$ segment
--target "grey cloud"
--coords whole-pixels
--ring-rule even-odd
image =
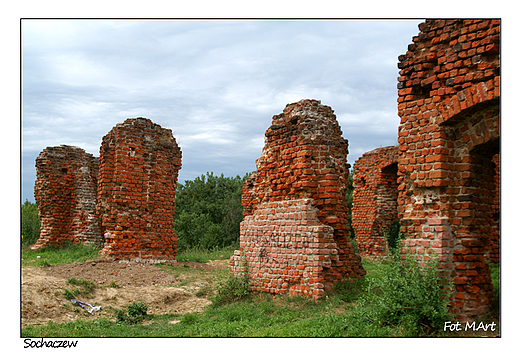
[[[261,154],[264,133],[271,123],[272,116],[281,112],[286,104],[306,98],[318,99],[334,109],[349,145],[351,165],[363,152],[381,146],[394,144],[397,136],[397,56],[405,52],[421,21],[306,21],[178,20],[108,21],[102,20],[38,21],[22,20],[22,173],[22,199],[33,200],[34,160],[44,147],[65,144],[77,145],[97,156],[102,137],[116,124],[130,117],[146,117],[172,131],[184,154],[179,180],[192,179],[208,171],[229,176],[242,175],[255,169],[255,161]]]

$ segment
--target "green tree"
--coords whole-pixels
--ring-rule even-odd
[[[178,184],[176,194],[176,205],[174,219],[174,227],[178,240],[178,246],[180,251],[190,248],[201,248],[205,249],[220,248],[234,245],[238,242],[240,233],[240,223],[243,217],[241,199],[243,181],[247,180],[248,174],[243,177],[237,176],[233,178],[213,175],[213,173],[208,173],[192,180],[186,180],[184,184]]]
[[[30,245],[34,244],[39,237],[40,233],[40,222],[38,214],[38,208],[36,203],[32,203],[27,200],[21,205],[21,223],[22,245]]]

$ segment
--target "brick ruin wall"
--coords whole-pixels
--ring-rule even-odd
[[[117,125],[103,138],[100,153],[97,212],[100,216],[105,237],[105,246],[102,252],[115,259],[126,259],[137,258],[149,261],[157,261],[174,259],[177,252],[177,239],[173,229],[173,220],[175,201],[175,195],[178,173],[181,167],[181,152],[170,129],[165,129],[145,118],[134,118]]]
[[[475,20],[428,20],[419,26],[420,32],[409,46],[407,53],[399,57],[398,100],[398,113],[401,118],[399,129],[399,183],[398,212],[405,239],[403,250],[422,260],[438,255],[441,267],[455,282],[450,306],[460,320],[473,319],[489,310],[492,287],[486,256],[497,260],[499,247],[499,196],[500,111],[500,19]]]
[[[37,178],[35,185],[35,196],[38,206],[41,225],[40,237],[31,248],[38,249],[49,244],[59,244],[67,240],[74,243],[97,244],[104,246],[101,252],[113,259],[140,259],[144,261],[174,260],[177,250],[177,240],[173,230],[173,219],[178,172],[181,167],[181,152],[170,130],[165,129],[145,118],[134,118],[117,125],[103,138],[99,159],[79,148],[67,146],[51,147],[44,149],[36,160]]]
[[[354,175],[353,179],[354,185],[352,215],[352,226],[360,254],[364,256],[383,256],[388,255],[388,245],[386,236],[391,226],[397,219],[397,176],[398,146],[390,146],[376,149],[366,153],[354,163]]]
[[[75,243],[94,244],[101,244],[101,226],[96,215],[96,189],[99,160],[78,147],[62,145],[55,147],[49,147],[43,150],[36,159],[36,180],[34,190],[40,221],[40,237],[30,249],[36,250],[51,244],[57,245],[67,241]]]
[[[240,229],[240,247],[231,258],[230,262],[232,274],[248,273],[253,290],[274,293],[300,294],[319,299],[339,281],[361,277],[366,273],[361,264],[361,259],[349,242],[349,232],[347,228],[347,213],[346,194],[348,173],[347,154],[348,142],[341,136],[342,132],[331,108],[316,100],[304,100],[286,106],[282,113],[273,117],[272,123],[265,135],[266,143],[258,160],[256,173],[245,182],[243,200],[245,217]]]

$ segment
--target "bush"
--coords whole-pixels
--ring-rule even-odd
[[[445,321],[450,318],[448,307],[451,285],[446,278],[440,277],[436,261],[427,262],[420,267],[417,261],[410,258],[403,260],[396,258],[390,258],[390,263],[386,272],[379,277],[370,279],[365,292],[361,295],[359,304],[351,312],[352,322],[348,324],[350,336],[386,336],[396,333],[403,336],[414,336],[429,335],[440,331]]]
[[[393,254],[398,253],[400,253],[400,241],[401,241],[403,237],[401,232],[400,231],[400,223],[399,219],[396,219],[396,221],[394,221],[385,235],[387,243],[391,253]]]
[[[116,310],[116,318],[118,323],[129,324],[133,324],[140,323],[149,318],[150,316],[147,314],[148,304],[140,300],[137,302],[133,302],[127,306],[126,310]]]
[[[213,301],[213,306],[217,307],[222,305],[227,304],[241,300],[247,298],[250,294],[249,288],[250,284],[249,279],[247,274],[243,275],[245,276],[239,277],[231,276],[225,281],[220,283],[217,287],[217,294]]]
[[[38,208],[36,203],[32,203],[27,200],[21,206],[21,223],[22,245],[31,245],[35,243],[39,237],[40,233],[40,222],[38,214]]]
[[[176,194],[176,209],[174,217],[174,227],[178,240],[178,246],[179,252],[192,248],[210,249],[227,247],[237,244],[240,236],[240,223],[243,219],[241,199],[243,182],[248,178],[246,174],[242,179],[239,175],[233,178],[215,176],[211,172],[192,181],[188,180],[183,184],[178,184]]]

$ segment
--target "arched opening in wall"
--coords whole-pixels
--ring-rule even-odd
[[[468,189],[470,193],[472,206],[474,209],[474,223],[470,227],[470,232],[478,235],[482,243],[484,250],[483,254],[486,259],[495,262],[499,262],[500,236],[500,183],[499,176],[500,168],[499,164],[500,150],[499,139],[497,138],[473,148],[470,152],[470,159],[472,166],[468,181]]]
[[[455,266],[457,277],[465,279],[464,283],[455,285],[456,292],[466,293],[466,308],[469,314],[479,314],[491,309],[494,297],[490,266],[490,256],[499,254],[499,243],[500,238],[498,226],[500,222],[496,210],[497,188],[495,179],[497,166],[493,158],[500,153],[499,138],[494,138],[484,143],[474,146],[464,159],[469,163],[469,169],[462,172],[461,188],[459,193],[456,197],[458,201],[456,214],[460,221],[456,236],[455,253],[453,259]]]
[[[377,187],[376,195],[378,200],[378,209],[380,236],[384,238],[386,243],[390,249],[396,248],[398,244],[399,233],[400,225],[399,225],[397,208],[398,188],[397,177],[398,165],[397,163],[393,163],[382,168],[381,173],[381,182]]]

